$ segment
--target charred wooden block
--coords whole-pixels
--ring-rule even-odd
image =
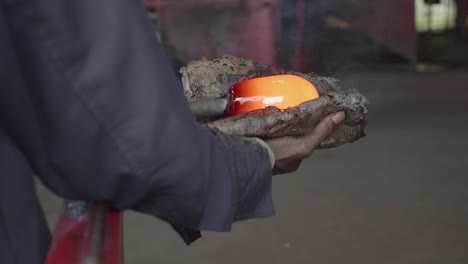
[[[306,74],[279,70],[263,64],[233,56],[227,55],[219,59],[194,61],[181,69],[184,92],[189,101],[206,100],[215,100],[228,97],[229,88],[237,82],[255,78],[283,74],[292,74],[300,76],[314,84],[320,95],[319,99],[305,102],[296,107],[292,107],[282,111],[274,107],[270,107],[227,118],[203,119],[198,120],[202,125],[212,128],[216,128],[229,135],[267,137],[290,136],[300,136],[310,132],[320,120],[330,113],[341,111],[346,112],[346,120],[334,132],[334,133],[321,144],[320,148],[330,148],[352,142],[365,136],[364,129],[367,123],[368,100],[356,90],[343,90],[339,85],[339,81],[333,78],[319,76],[312,73]]]

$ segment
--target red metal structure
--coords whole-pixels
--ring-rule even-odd
[[[46,264],[89,264],[119,264],[123,263],[122,218],[121,212],[113,210],[104,204],[81,201],[65,201],[63,211],[55,230],[52,242],[46,262]]]
[[[176,1],[158,0],[145,0],[145,4],[150,8],[157,10],[159,25],[165,36],[164,40],[172,47],[173,54],[184,63],[204,56],[217,57],[227,53],[251,59],[277,67],[283,66],[301,71],[313,70],[303,60],[305,56],[314,52],[312,47],[307,39],[319,39],[321,35],[311,36],[310,29],[319,26],[309,18],[320,15],[322,20],[331,15],[337,16],[346,21],[354,31],[363,33],[376,42],[410,61],[416,61],[417,43],[415,27],[415,1],[399,0],[390,1],[382,0],[367,0],[357,1],[335,0],[324,1],[310,0],[183,0]],[[281,65],[285,62],[278,60],[280,52],[287,52],[289,57],[294,57],[288,65]],[[278,45],[286,39],[291,39],[292,44],[286,47]],[[320,34],[319,30],[314,34]]]

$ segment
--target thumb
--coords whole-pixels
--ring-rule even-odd
[[[345,117],[345,113],[342,111],[331,115],[331,118],[333,122],[335,125],[339,125],[340,123],[344,121]]]
[[[311,149],[314,149],[334,131],[335,127],[341,123],[345,118],[345,112],[339,112],[337,113],[331,114],[326,117],[321,121],[319,122],[312,132],[305,136],[305,140],[311,144],[312,144]]]

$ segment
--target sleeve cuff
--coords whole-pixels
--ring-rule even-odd
[[[267,150],[270,158],[271,168],[273,168],[275,164],[275,158],[274,154],[272,150],[266,142],[259,138],[253,137],[251,138],[254,140],[265,149]]]

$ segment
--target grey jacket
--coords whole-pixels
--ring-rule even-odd
[[[0,0],[0,264],[35,264],[43,263],[51,239],[34,190],[33,174],[37,175],[48,188],[65,198],[108,202],[118,209],[135,209],[152,215],[173,225],[183,236],[197,230],[229,231],[233,222],[253,218],[270,216],[274,214],[271,198],[271,167],[267,151],[259,145],[241,138],[234,138],[200,127],[194,122],[180,85],[155,37],[142,5],[136,0]],[[190,242],[196,237],[183,237]]]

